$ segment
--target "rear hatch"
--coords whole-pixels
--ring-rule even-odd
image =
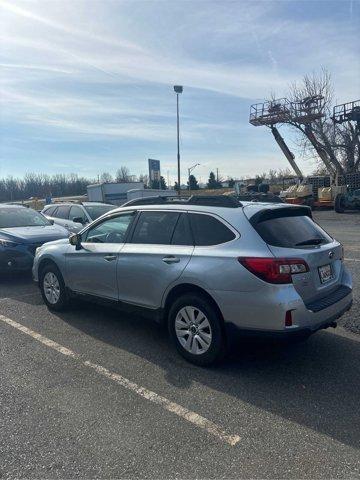
[[[245,214],[257,232],[267,244],[273,255],[278,258],[298,258],[304,260],[309,268],[309,272],[292,275],[292,280],[295,288],[306,304],[327,296],[336,291],[341,286],[342,270],[342,254],[343,250],[341,244],[335,240],[318,225],[313,221],[311,211],[308,207],[279,207],[272,208],[255,209],[244,207]]]

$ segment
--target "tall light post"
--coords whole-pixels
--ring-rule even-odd
[[[188,168],[188,175],[189,191],[189,195],[191,195],[191,186],[190,177],[191,173],[196,167],[200,165],[201,164],[197,163],[192,166]]]
[[[180,195],[180,187],[181,183],[180,176],[180,151],[179,130],[179,96],[183,91],[183,87],[179,85],[174,85],[174,90],[176,94],[177,100],[177,157],[178,177],[178,195]]]

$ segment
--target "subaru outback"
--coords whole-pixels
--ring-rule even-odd
[[[34,279],[39,282],[43,299],[49,309],[58,310],[65,308],[73,297],[79,296],[112,302],[123,308],[140,309],[167,325],[171,339],[180,354],[190,361],[199,365],[209,365],[222,357],[235,334],[263,334],[289,337],[300,334],[307,336],[320,329],[336,325],[336,320],[350,308],[352,303],[352,279],[343,262],[343,247],[313,221],[311,211],[308,207],[279,204],[241,202],[231,197],[194,197],[186,201],[158,198],[139,199],[106,214],[67,239],[48,243],[37,250],[33,268]]]

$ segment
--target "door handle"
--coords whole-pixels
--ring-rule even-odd
[[[105,255],[104,258],[105,260],[109,261],[109,262],[117,259],[117,255]]]
[[[68,228],[70,226],[68,224],[64,224],[64,227]]]
[[[162,259],[162,261],[168,264],[178,263],[180,262],[180,258],[173,256],[167,256]]]

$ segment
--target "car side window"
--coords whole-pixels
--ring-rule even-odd
[[[143,211],[140,215],[140,217],[136,225],[131,242],[139,244],[162,244],[169,245],[171,242],[175,227],[180,214],[176,212],[152,211]]]
[[[221,244],[233,240],[236,236],[229,228],[220,221],[210,215],[202,214],[189,214],[191,227],[196,247],[197,246],[208,246]]]
[[[74,218],[82,218],[84,221],[84,223],[87,219],[85,214],[83,210],[78,206],[76,205],[71,207],[69,216],[69,220],[73,221]]]
[[[44,214],[49,216],[53,216],[54,213],[57,208],[57,206],[51,206],[53,207],[49,207],[44,210]]]
[[[93,227],[88,229],[83,240],[84,242],[91,243],[123,243],[125,240],[127,232],[131,224],[134,217],[134,212],[131,212],[114,217],[105,220]]]
[[[53,215],[57,218],[64,219],[68,219],[70,207],[68,206],[59,206],[57,209],[56,213]]]
[[[173,245],[192,245],[194,244],[190,228],[189,223],[188,215],[186,213],[182,213],[179,218],[176,225],[172,238],[171,243]]]

